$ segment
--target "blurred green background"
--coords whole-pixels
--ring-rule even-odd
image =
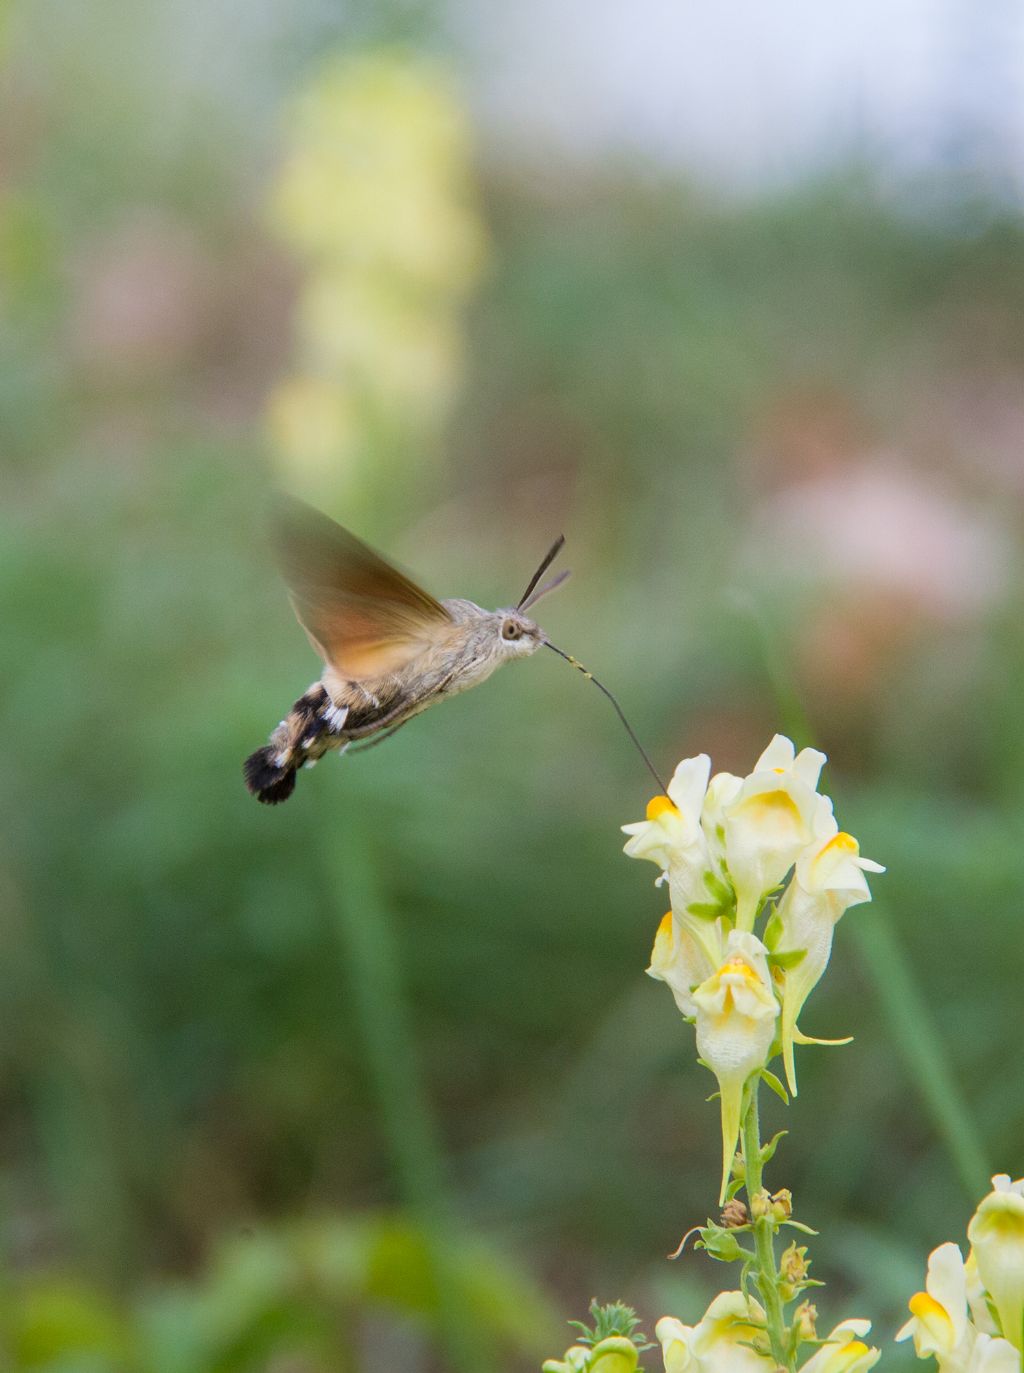
[[[565,1347],[565,1325],[595,1294],[692,1321],[733,1274],[700,1255],[663,1258],[714,1203],[718,1114],[668,994],[642,976],[664,899],[620,852],[619,825],[641,816],[651,785],[604,700],[550,654],[515,667],[371,753],[306,774],[286,808],[262,809],[243,790],[239,766],[318,670],[268,557],[264,512],[275,487],[296,489],[414,570],[435,593],[507,605],[559,530],[575,577],[538,618],[616,691],[662,769],[705,749],[717,768],[747,772],[776,728],[809,734],[831,757],[825,781],[842,820],[889,872],[840,928],[832,968],[804,1018],[810,1034],[857,1036],[851,1048],[802,1052],[798,1103],[767,1106],[768,1126],[791,1131],[770,1173],[822,1235],[813,1248],[824,1316],[871,1315],[887,1341],[935,1243],[959,1238],[991,1168],[1021,1173],[1022,814],[1024,234],[1014,196],[949,174],[898,181],[869,159],[841,157],[736,195],[651,158],[510,155],[465,92],[488,87],[437,14],[400,5],[86,3],[31,2],[4,10],[5,112],[0,168],[0,646],[4,743],[0,859],[0,1366],[64,1373],[526,1370]]]

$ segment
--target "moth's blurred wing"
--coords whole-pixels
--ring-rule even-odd
[[[345,679],[365,680],[396,672],[426,648],[442,639],[454,624],[449,614],[435,599],[331,519],[292,497],[281,504],[276,523],[278,557],[296,615],[319,655]]]

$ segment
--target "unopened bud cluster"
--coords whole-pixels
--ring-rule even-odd
[[[633,1308],[619,1302],[602,1305],[593,1300],[590,1307],[591,1325],[577,1321],[570,1322],[578,1332],[578,1342],[566,1350],[563,1358],[547,1360],[542,1366],[542,1373],[644,1373],[639,1365],[640,1354],[651,1346],[639,1328],[639,1321]]]

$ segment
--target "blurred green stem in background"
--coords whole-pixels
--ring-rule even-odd
[[[731,591],[729,598],[736,613],[749,624],[768,683],[774,698],[782,731],[793,741],[797,750],[807,747],[815,747],[812,728],[789,668],[785,651],[780,645],[780,632],[766,612],[747,591],[736,588]]]
[[[402,1203],[421,1226],[432,1256],[440,1338],[452,1373],[476,1373],[481,1365],[475,1346],[473,1315],[467,1308],[451,1262],[453,1222],[441,1146],[417,1067],[414,1036],[403,983],[393,919],[380,892],[366,838],[350,816],[323,838],[331,897],[344,958],[347,962],[354,1014],[362,1038],[367,1070],[393,1165]]]
[[[894,1037],[907,1068],[952,1159],[968,1196],[973,1200],[985,1193],[992,1170],[974,1121],[942,1051],[938,1027],[918,987],[882,904],[860,909],[852,926],[862,957],[894,1033]]]
[[[984,1147],[969,1109],[947,1061],[939,1031],[913,975],[907,959],[882,906],[863,907],[851,922],[864,964],[889,1021],[893,1037],[936,1130],[944,1144],[970,1200],[984,1194],[991,1172]],[[764,609],[746,592],[737,592],[733,600],[738,612],[749,619],[783,725],[798,746],[818,746],[780,643],[780,636]]]

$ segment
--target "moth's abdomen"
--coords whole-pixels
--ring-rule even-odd
[[[273,805],[284,801],[291,795],[295,785],[296,768],[293,764],[283,765],[278,762],[279,752],[272,746],[267,745],[257,750],[246,759],[243,768],[247,788],[261,803]]]
[[[329,749],[337,746],[348,714],[348,707],[336,707],[322,684],[316,683],[296,701],[291,710],[272,733],[268,744],[252,753],[244,762],[243,773],[247,789],[262,803],[272,805],[285,801],[293,792],[298,768],[315,762]]]

